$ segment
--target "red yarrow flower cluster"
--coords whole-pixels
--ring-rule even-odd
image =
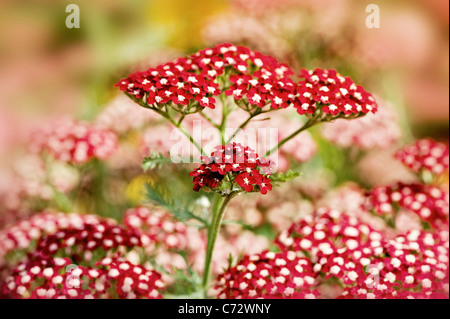
[[[101,218],[95,215],[63,214],[44,213],[32,217],[2,231],[0,238],[5,246],[2,250],[2,260],[8,261],[6,254],[13,249],[25,248],[19,265],[11,264],[4,268],[6,276],[0,279],[0,294],[6,298],[143,298],[160,298],[159,289],[163,288],[164,284],[161,280],[161,275],[151,269],[132,263],[128,260],[130,251],[143,247],[139,233],[132,229],[127,229],[113,220]],[[36,246],[31,242],[36,241]]]
[[[275,241],[281,250],[291,250],[308,252],[314,262],[325,256],[329,256],[335,254],[339,254],[339,250],[351,251],[357,249],[371,241],[380,241],[383,235],[369,226],[360,222],[357,218],[351,217],[336,210],[325,208],[321,208],[298,222],[293,224],[288,230],[281,232]]]
[[[160,66],[156,68],[152,68],[144,72],[137,72],[122,80],[116,85],[123,91],[139,100],[145,98],[145,103],[150,106],[155,105],[163,105],[171,103],[176,105],[187,106],[193,101],[197,101],[203,107],[215,108],[215,100],[213,97],[221,93],[217,85],[203,76],[183,68],[184,63],[178,63],[171,62]]]
[[[137,265],[119,258],[105,258],[97,264],[106,274],[104,282],[113,281],[116,288],[114,292],[119,299],[161,299],[162,297],[160,293],[165,287],[165,285],[160,274],[152,269],[149,269],[141,265]]]
[[[396,153],[395,157],[414,172],[418,173],[424,170],[428,171],[436,175],[440,175],[449,172],[449,148],[448,144],[441,143],[434,141],[431,139],[423,139],[417,141],[413,144],[406,147]]]
[[[260,254],[250,256],[246,255],[235,267],[231,267],[218,277],[216,288],[219,290],[218,297],[229,299],[255,299],[259,298],[270,299],[315,299],[318,295],[317,291],[312,291],[308,289],[315,284],[315,275],[312,269],[311,263],[308,259],[298,257],[295,252],[289,252],[277,253],[266,251]]]
[[[114,225],[107,221],[100,220],[97,224],[84,224],[79,227],[72,227],[60,230],[53,234],[45,236],[39,239],[35,250],[30,254],[30,258],[48,258],[57,255],[62,255],[70,257],[77,263],[87,261],[91,261],[92,256],[92,252],[99,250],[109,254],[133,248],[142,246],[139,235],[134,231],[127,229],[120,225]]]
[[[245,47],[228,44],[222,44],[215,47],[202,50],[190,56],[178,59],[143,72],[137,72],[115,84],[120,90],[150,106],[175,105],[179,106],[178,110],[187,110],[186,106],[200,105],[202,107],[215,108],[215,98],[225,90],[227,95],[233,95],[238,101],[245,97],[251,105],[264,106],[272,101],[272,108],[287,107],[289,95],[293,93],[295,85],[287,76],[293,73],[287,66],[278,62],[275,58],[252,51]],[[223,83],[229,80],[234,84],[229,88]]]
[[[342,114],[346,116],[366,114],[370,112],[375,113],[377,110],[377,104],[373,96],[369,93],[360,85],[356,85],[351,78],[342,76],[336,70],[327,70],[317,69],[313,71],[302,70],[300,76],[305,79],[298,83],[296,91],[296,99],[294,104],[299,114],[314,114],[317,108],[321,108],[323,113],[335,116]]]
[[[270,173],[271,162],[261,157],[252,149],[237,143],[232,143],[216,147],[214,152],[212,152],[210,157],[202,157],[204,163],[198,168],[191,172],[189,176],[193,177],[194,190],[197,191],[204,187],[208,187],[212,189],[218,188],[226,175],[230,176],[230,183],[236,183],[242,189],[247,192],[252,192],[258,189],[263,195],[272,189],[271,181],[268,177]]]
[[[258,71],[251,75],[234,75],[230,77],[230,82],[233,84],[225,92],[226,95],[233,96],[236,101],[243,101],[252,106],[257,106],[262,108],[269,104],[272,109],[286,108],[291,104],[295,94],[295,84],[290,78],[278,75],[278,74],[268,71]]]
[[[31,145],[32,151],[39,152],[47,152],[60,161],[78,164],[83,164],[94,158],[103,160],[112,155],[117,148],[117,135],[111,131],[102,129],[92,125],[75,121],[71,119],[60,119],[51,123],[47,126],[35,132],[31,138]]]
[[[400,183],[393,186],[382,186],[376,187],[368,193],[367,200],[364,206],[368,210],[374,211],[377,215],[384,216],[393,216],[398,209],[405,209],[413,212],[419,216],[422,221],[426,221],[431,225],[436,228],[448,227],[449,209],[449,193],[437,187],[420,184],[404,184]]]
[[[57,257],[50,259],[43,259],[25,262],[17,266],[0,286],[0,295],[4,298],[21,299],[25,298],[40,299],[95,299],[99,298],[142,299],[157,299],[162,298],[160,292],[165,286],[160,274],[155,271],[139,265],[132,264],[119,258],[106,258],[97,263],[94,267],[85,267],[72,264],[71,259]]]
[[[87,268],[77,266],[74,270],[74,272],[65,270],[71,263],[70,259],[57,257],[51,259],[27,261],[20,264],[15,268],[11,272],[4,282],[0,284],[0,294],[2,298],[15,299],[91,299],[98,298],[99,294],[96,290],[86,287],[81,288],[81,284],[84,284],[82,277],[91,279],[93,276],[88,272]]]
[[[373,256],[363,263],[355,263],[355,269],[345,275],[354,283],[345,288],[340,298],[379,299],[430,299],[443,298],[448,299],[448,285],[449,281],[448,274],[449,251],[448,240],[448,230],[437,233],[414,230],[387,241],[383,246],[383,253],[377,256]],[[370,265],[364,265],[370,261]]]
[[[321,284],[329,284],[338,279],[345,288],[338,297],[343,298],[431,298],[448,296],[448,230],[442,230],[438,233],[414,230],[390,240],[381,233],[370,230],[369,226],[340,213],[326,209],[318,211],[315,217],[308,217],[295,224],[286,232],[280,234],[276,241],[280,249],[285,252],[295,252],[310,258],[315,275],[323,279],[317,281],[319,286],[313,287],[319,289]],[[327,279],[333,280],[327,283]]]
[[[101,224],[106,228],[113,227],[117,225],[115,221],[108,219],[103,219],[96,215],[70,214],[46,212],[34,215],[24,220],[18,222],[4,229],[0,230],[0,265],[4,264],[6,255],[13,250],[28,250],[32,248],[32,242],[65,229],[81,229],[85,227],[94,227]]]

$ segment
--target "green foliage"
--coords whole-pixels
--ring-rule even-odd
[[[297,171],[289,170],[288,172],[284,173],[281,172],[277,173],[274,174],[269,177],[273,184],[279,183],[286,182],[298,177],[302,174],[301,173]]]
[[[69,212],[73,211],[73,206],[72,202],[69,197],[55,188],[53,187],[54,200],[55,204],[59,211],[64,212]]]
[[[170,155],[169,157],[167,157],[161,153],[154,152],[152,151],[149,157],[144,158],[143,162],[142,167],[144,171],[151,170],[158,168],[162,165],[166,163],[171,163]]]
[[[172,267],[168,274],[174,277],[176,284],[169,286],[164,294],[166,298],[179,299],[184,299],[201,298],[203,293],[201,289],[201,278],[197,272],[193,270],[191,266],[189,265],[186,270],[179,269],[175,267]],[[182,255],[186,262],[187,263],[186,257]]]
[[[173,213],[174,217],[179,220],[185,223],[190,220],[194,220],[199,221],[202,227],[207,227],[208,223],[204,218],[197,215],[189,208],[189,203],[181,201],[179,198],[174,198],[170,192],[166,189],[160,186],[152,186],[148,184],[146,186],[146,196],[149,201],[158,206],[162,207],[167,210]]]

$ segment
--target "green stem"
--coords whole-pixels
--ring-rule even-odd
[[[143,107],[154,111],[160,115],[165,118],[180,130],[189,140],[198,150],[201,154],[205,156],[207,155],[204,151],[202,147],[190,134],[184,127],[181,122],[183,121],[178,122],[173,119],[168,112],[165,112],[158,109],[147,104],[141,99],[141,100],[131,95],[128,94],[126,95],[138,104]]]
[[[208,115],[204,114],[204,112],[199,112],[200,115],[210,124],[214,127],[218,129],[221,127],[213,121]]]
[[[227,143],[230,143],[235,136],[248,125],[251,120],[258,115],[262,113],[263,112],[254,112],[256,113],[251,113],[250,115],[245,122],[242,123],[239,127],[232,135],[228,140]]]
[[[318,123],[319,122],[312,121],[312,119],[311,119],[303,125],[303,126],[281,141],[273,148],[266,153],[265,156],[269,156],[280,148],[287,142],[302,132]]]
[[[212,219],[211,224],[208,231],[208,240],[206,252],[204,269],[203,278],[203,289],[205,298],[207,298],[207,292],[209,284],[211,268],[213,254],[215,245],[222,221],[226,208],[229,203],[234,196],[234,194],[232,193],[227,196],[223,198],[216,194],[216,197],[214,202]]]
[[[219,129],[221,136],[221,142],[223,146],[225,143],[225,133],[224,131],[226,127],[227,120],[228,114],[228,110],[226,102],[226,95],[222,93],[220,96],[220,98],[222,105],[222,119]]]
[[[192,136],[184,127],[181,123],[176,122],[173,118],[165,113],[161,112],[157,112],[164,117],[170,122],[178,128],[189,140],[198,150],[203,156],[206,156],[206,154],[203,149],[202,147]]]

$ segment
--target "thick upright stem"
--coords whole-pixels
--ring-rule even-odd
[[[223,198],[216,194],[215,203],[214,201],[212,220],[208,232],[208,240],[206,252],[204,269],[203,278],[203,285],[204,295],[207,299],[207,292],[209,284],[211,268],[212,260],[213,256],[214,248],[220,228],[225,211],[227,206],[233,197],[231,194]]]

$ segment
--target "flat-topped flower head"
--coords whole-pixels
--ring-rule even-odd
[[[405,234],[386,241],[380,249],[381,254],[360,259],[361,262],[354,262],[352,271],[346,273],[347,286],[339,298],[375,299],[428,299],[443,298],[448,299],[448,229],[437,233],[415,230],[410,231]]]
[[[290,253],[309,258],[315,276],[322,279],[316,281],[316,285],[310,288],[322,291],[323,285],[332,285],[338,283],[344,289],[336,296],[343,298],[429,298],[448,296],[448,263],[449,259],[448,244],[448,228],[437,231],[427,231],[413,230],[396,237],[385,236],[386,234],[374,231],[367,225],[338,212],[327,209],[321,209],[312,216],[308,216],[278,236],[276,243],[283,252]]]
[[[41,259],[22,263],[12,270],[10,274],[0,286],[0,294],[3,298],[26,299],[95,299],[99,298],[142,299],[162,299],[161,292],[165,287],[165,283],[161,280],[161,275],[152,269],[148,269],[140,265],[135,265],[119,258],[104,258],[93,266],[85,267],[73,264],[69,258],[56,257],[49,259]]]
[[[39,239],[35,250],[30,253],[30,258],[48,258],[54,256],[66,256],[72,258],[75,262],[80,263],[87,261],[91,262],[93,252],[98,255],[115,253],[124,249],[130,249],[143,246],[137,233],[132,230],[126,229],[122,226],[112,224],[107,221],[100,220],[98,224],[84,224],[77,227],[71,227],[59,230],[53,234],[45,236]]]
[[[264,158],[260,157],[254,150],[237,143],[231,143],[226,145],[217,146],[214,152],[211,153],[211,156],[202,158],[204,163],[198,168],[191,172],[189,176],[193,177],[194,189],[196,191],[207,188],[210,190],[222,193],[224,192],[243,191],[247,192],[260,191],[263,195],[272,189],[271,180],[268,178],[271,172],[272,163]],[[226,185],[226,189],[221,188]],[[222,182],[226,179],[226,183]]]
[[[3,264],[8,253],[14,250],[21,250],[27,252],[34,248],[33,242],[38,241],[47,236],[51,236],[59,231],[63,231],[67,229],[83,229],[85,226],[91,229],[102,226],[102,229],[109,229],[118,225],[114,220],[102,218],[96,215],[80,214],[73,213],[69,214],[61,213],[43,212],[45,213],[36,214],[28,218],[0,230],[0,266]]]
[[[46,152],[53,156],[58,160],[75,164],[83,164],[94,158],[104,160],[114,153],[117,148],[117,135],[111,131],[102,129],[90,124],[75,121],[71,119],[59,119],[42,128],[35,132],[31,138],[31,145],[32,151],[39,152]]]
[[[134,264],[121,258],[106,258],[96,264],[97,268],[104,271],[104,282],[111,282],[111,287],[107,292],[110,298],[115,298],[112,296],[116,295],[120,299],[162,299],[161,291],[165,289],[166,284],[162,279],[161,274],[149,267]]]
[[[381,233],[373,229],[356,218],[347,215],[336,210],[325,208],[320,208],[311,216],[307,216],[298,222],[293,224],[289,229],[280,233],[275,242],[282,251],[288,251],[290,250],[307,252],[313,261],[316,261],[323,257],[328,257],[341,254],[345,252],[349,253],[366,245],[372,240],[381,240],[382,236]]]
[[[397,152],[395,156],[398,159],[406,166],[416,173],[419,173],[423,171],[427,171],[435,175],[440,175],[449,172],[449,148],[448,144],[437,142],[431,139],[421,139]]]
[[[251,256],[247,255],[235,266],[228,269],[218,277],[216,287],[219,291],[218,298],[237,299],[255,299],[259,298],[268,299],[315,299],[318,295],[317,291],[312,291],[308,289],[315,284],[316,276],[313,271],[311,263],[307,258],[298,257],[295,252],[289,252],[277,253],[266,251],[263,253]]]
[[[400,183],[392,186],[382,186],[376,187],[368,193],[367,200],[365,204],[365,208],[372,211],[378,215],[384,217],[393,217],[398,210],[401,209],[413,212],[418,215],[421,220],[428,223],[435,228],[441,228],[444,226],[448,227],[449,209],[449,193],[437,187],[428,185],[418,184],[404,184]]]
[[[21,299],[92,299],[99,298],[100,293],[85,284],[88,280],[94,279],[94,276],[90,275],[87,268],[77,266],[66,271],[71,263],[70,259],[57,257],[56,258],[35,260],[23,262],[13,269],[5,280],[0,285],[0,295],[2,298]]]
[[[337,117],[352,118],[366,114],[371,112],[375,113],[378,107],[374,97],[361,86],[355,84],[351,78],[342,76],[335,70],[327,70],[317,69],[313,71],[301,70],[301,77],[305,79],[300,81],[297,86],[296,99],[294,104],[299,114],[313,115],[318,108],[326,116],[331,119]]]
[[[115,84],[129,96],[146,106],[160,108],[167,105],[183,113],[195,113],[206,107],[214,110],[216,103],[216,97],[226,90],[226,95],[233,95],[237,101],[245,100],[241,104],[263,106],[271,104],[273,108],[287,107],[295,89],[295,85],[289,77],[293,72],[284,64],[279,63],[276,59],[251,50],[245,47],[228,44],[222,44],[212,48],[207,48],[193,54],[142,72],[137,72]]]

